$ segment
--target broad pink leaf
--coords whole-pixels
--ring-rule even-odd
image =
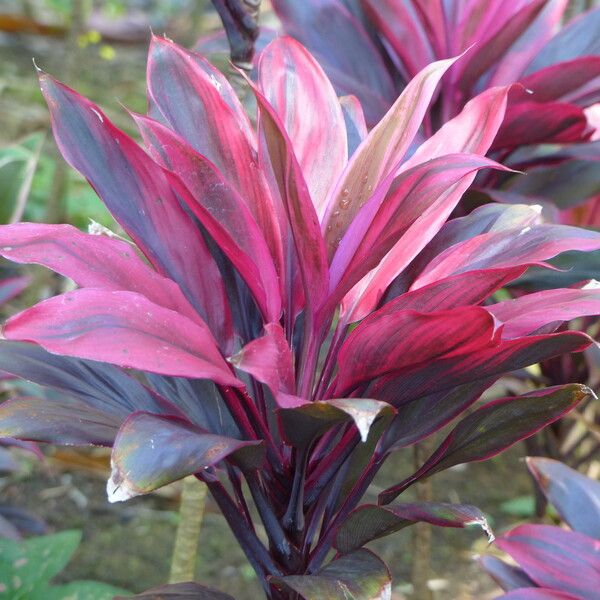
[[[454,58],[433,63],[422,70],[408,85],[387,113],[371,131],[350,159],[331,197],[322,223],[329,256],[331,257],[350,224],[362,206],[385,177],[397,170],[420,126],[440,79],[456,59]]]
[[[558,386],[536,391],[522,396],[503,398],[488,403],[470,414],[459,422],[435,451],[415,473],[401,483],[386,490],[379,495],[378,504],[387,504],[415,482],[452,466],[468,462],[485,460],[494,456],[518,442],[532,435],[547,425],[557,420],[577,405],[580,401],[593,396],[593,392],[585,386],[577,384]]]
[[[485,155],[490,148],[504,119],[508,95],[512,86],[490,88],[470,100],[458,115],[444,124],[441,128],[418,147],[414,155],[402,165],[401,171],[405,171],[419,163],[449,154],[456,153]]]
[[[112,474],[106,486],[109,502],[124,501],[136,496],[147,493],[184,477],[201,471],[214,465],[243,448],[260,444],[256,441],[242,441],[213,434],[193,425],[189,421],[175,417],[162,416],[144,412],[136,412],[129,416],[122,425],[114,442],[111,458]]]
[[[178,312],[193,320],[198,320],[198,315],[175,283],[159,274],[141,260],[132,246],[126,242],[101,235],[91,235],[83,233],[71,225],[58,225],[27,223],[0,226],[0,255],[15,262],[29,264],[41,264],[72,280],[80,287],[94,287],[114,291],[119,290],[137,292],[156,304]]]
[[[571,594],[576,598],[595,598],[600,587],[600,542],[583,534],[547,525],[531,525],[527,524],[516,527],[498,539],[496,545],[509,554],[538,585]]]
[[[281,243],[272,202],[267,185],[259,168],[256,150],[256,139],[247,116],[226,78],[202,56],[188,51],[165,38],[153,37],[148,60],[148,90],[152,112],[150,116],[162,119],[197,151],[211,161],[247,203],[262,231],[277,265],[281,265]]]
[[[411,228],[424,221],[424,215],[435,213],[444,220],[453,209],[461,194],[463,188],[469,185],[479,169],[500,166],[493,161],[476,155],[446,155],[418,165],[395,178],[389,191],[378,190],[358,213],[348,228],[331,262],[330,290],[339,298],[380,262]],[[428,233],[421,233],[425,238]]]
[[[253,340],[247,344],[236,354],[229,359],[232,364],[241,370],[251,374],[256,379],[269,387],[276,399],[280,391],[287,394],[293,394],[295,390],[295,378],[292,352],[282,327],[277,323],[268,323],[264,329],[264,335]]]
[[[292,145],[283,125],[273,108],[259,90],[253,87],[259,108],[260,122],[259,126],[264,138],[273,173],[285,208],[297,257],[306,303],[310,307],[309,312],[314,313],[322,303],[327,290],[329,276],[326,251],[317,215],[299,164],[293,150]],[[287,285],[292,285],[288,280]]]
[[[475,163],[474,169],[452,185],[448,186],[430,207],[422,206],[421,213],[389,251],[377,267],[362,280],[348,295],[344,302],[343,312],[348,320],[360,319],[376,306],[385,290],[399,273],[412,261],[434,236],[454,209],[464,192],[471,184],[476,174]],[[493,88],[470,101],[459,115],[450,121],[420,147],[414,156],[401,166],[401,173],[407,175],[412,171],[414,176],[419,170],[418,165],[423,161],[440,159],[430,164],[442,164],[442,157],[448,152],[486,154],[502,122],[509,88]],[[348,231],[360,226],[360,213]],[[425,164],[420,166],[420,171],[428,168]],[[356,237],[348,237],[351,244]],[[486,160],[480,158],[482,167]],[[371,208],[366,204],[365,211]],[[370,202],[377,202],[374,197]]]
[[[546,290],[521,296],[515,299],[501,302],[485,308],[502,324],[502,336],[505,340],[528,335],[549,324],[567,321],[583,316],[593,316],[600,315],[600,284],[594,281],[580,289],[558,289]]]
[[[173,311],[155,304],[140,294],[126,291],[107,291],[88,288],[78,290],[48,299],[10,318],[5,324],[3,334],[6,339],[35,342],[50,352],[111,363],[120,366],[175,376],[211,379],[222,385],[241,386],[224,361],[208,328]]]
[[[269,44],[261,54],[259,65],[259,88],[280,119],[290,140],[305,180],[318,217],[322,218],[330,191],[347,162],[347,146],[345,122],[337,96],[329,80],[315,59],[298,42],[288,37],[280,37]]]
[[[600,249],[600,233],[562,225],[535,225],[531,227],[526,227],[519,232],[512,230],[485,233],[451,246],[435,258],[417,279],[411,289],[415,289],[448,276],[472,270],[509,267],[538,264],[563,252],[572,250],[589,251]]]
[[[231,187],[212,163],[193,149],[180,137],[156,121],[140,115],[133,115],[145,141],[155,160],[178,175],[189,192],[181,194],[190,209],[204,226],[240,274],[252,292],[266,322],[278,319],[281,313],[281,301],[278,276],[267,244],[251,212],[237,191]]]
[[[179,199],[172,188],[167,175],[134,141],[116,128],[95,105],[72,90],[42,73],[40,77],[40,84],[50,110],[55,138],[65,159],[86,177],[114,216],[158,271],[175,281],[214,333],[222,347],[226,350],[232,342],[232,325],[224,287],[219,271],[192,219],[180,204]],[[172,231],[177,231],[177,236],[172,235]]]
[[[338,360],[339,370],[335,388],[335,395],[340,396],[352,391],[358,384],[390,372],[397,372],[444,357],[457,356],[488,347],[494,343],[494,321],[486,311],[479,307],[464,307],[453,310],[425,313],[413,311],[399,311],[392,314],[382,315],[375,313],[359,324],[346,339],[340,350]]]

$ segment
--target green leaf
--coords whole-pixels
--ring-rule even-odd
[[[303,600],[391,600],[391,578],[387,567],[383,561],[373,553],[367,550],[361,549],[331,562],[323,569],[314,575],[302,575],[270,578],[271,583],[278,587],[298,593]]]
[[[29,596],[28,600],[112,600],[118,594],[122,595],[129,593],[127,591],[104,583],[92,581],[75,581],[67,584],[36,590]]]
[[[81,538],[81,533],[77,531],[65,531],[60,533],[44,536],[31,538],[19,543],[9,540],[0,540],[0,583],[2,587],[0,598],[13,600],[29,598],[30,594],[45,584],[64,569],[79,545]]]

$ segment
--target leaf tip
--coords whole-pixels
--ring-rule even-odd
[[[108,501],[111,503],[122,502],[126,501],[138,495],[140,495],[130,487],[125,480],[118,467],[111,461],[112,470],[111,475],[107,482],[106,489]]]

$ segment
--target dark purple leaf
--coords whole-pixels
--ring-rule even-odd
[[[131,600],[135,599],[144,600],[235,600],[229,595],[193,582],[183,583],[171,584],[155,587],[134,596],[118,596],[113,600]]]
[[[496,455],[519,441],[532,435],[550,423],[558,419],[586,398],[593,397],[593,392],[583,385],[573,384],[565,386],[559,386],[529,393],[523,396],[504,398],[490,402],[472,413],[459,422],[437,449],[418,471],[401,483],[386,490],[379,495],[379,504],[388,504],[414,482],[455,465],[473,461],[481,461]]]
[[[66,445],[90,445],[111,446],[122,421],[120,417],[91,407],[80,401],[66,398],[62,401],[51,399],[31,397],[20,397],[5,401],[0,406],[0,436],[14,436],[26,440]]]
[[[254,446],[257,453],[261,453],[260,442],[242,441],[212,434],[182,419],[174,417],[164,417],[144,412],[136,412],[129,416],[122,425],[114,442],[111,458],[112,473],[107,485],[108,498],[110,502],[124,501],[138,495],[144,494],[191,474],[198,473],[212,466],[245,447]]]
[[[384,562],[370,551],[362,549],[334,560],[318,572],[312,575],[295,575],[271,578],[270,582],[277,587],[299,595],[302,600],[346,600],[351,597],[360,600],[391,600],[391,580],[389,572]]]
[[[474,506],[443,503],[417,503],[413,504],[400,504],[383,507],[375,505],[362,505],[353,511],[339,528],[336,534],[335,549],[345,554],[361,547],[373,540],[389,535],[418,522],[425,522],[436,526],[461,528],[470,525],[480,525],[492,542],[494,537],[483,513]]]

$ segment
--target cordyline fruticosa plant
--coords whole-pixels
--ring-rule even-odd
[[[491,199],[506,202],[547,202],[548,218],[557,221],[573,218],[573,207],[577,207],[577,220],[583,225],[600,226],[599,142],[589,142],[594,129],[585,111],[600,99],[600,7],[577,16],[561,28],[569,0],[305,0],[273,0],[273,5],[286,31],[305,45],[320,62],[340,94],[351,94],[361,101],[368,125],[374,126],[409,80],[432,61],[464,54],[450,69],[424,118],[423,133],[427,137],[460,112],[468,101],[485,90],[499,85],[520,84],[511,88],[505,119],[490,147],[492,157],[521,171],[526,170],[529,176],[491,172],[479,177],[475,185],[486,194],[470,197],[471,204]],[[544,147],[540,144],[564,144],[564,149]]]
[[[557,461],[544,458],[527,458],[529,469],[543,492],[570,529],[542,524],[526,524],[518,526],[496,540],[496,545],[508,554],[518,563],[518,568],[490,555],[482,557],[481,564],[507,593],[499,597],[506,600],[592,600],[600,595],[600,482],[588,478]]]
[[[480,168],[504,168],[484,157],[502,121],[510,88],[497,86],[478,96],[416,151],[409,151],[440,80],[456,59],[435,62],[416,75],[380,122],[357,147],[355,112],[344,114],[331,84],[309,53],[291,38],[278,38],[262,54],[257,85],[258,125],[253,128],[227,80],[202,57],[161,38],[153,38],[148,66],[149,115],[134,115],[148,153],[112,124],[98,107],[42,72],[40,77],[59,147],[68,162],[86,177],[134,243],[81,232],[67,225],[18,224],[0,228],[0,253],[13,261],[43,264],[74,280],[81,288],[44,301],[5,322],[0,368],[64,392],[64,400],[18,399],[0,407],[0,434],[54,443],[112,445],[112,474],[107,487],[110,501],[126,500],[193,473],[205,482],[270,598],[390,598],[391,583],[386,565],[363,545],[417,521],[457,527],[485,520],[477,509],[467,506],[392,503],[411,484],[458,463],[487,459],[558,418],[592,393],[582,385],[568,385],[490,402],[459,421],[431,457],[411,476],[380,494],[378,504],[360,505],[361,498],[387,456],[435,433],[470,407],[503,374],[553,356],[584,350],[592,340],[579,331],[552,332],[565,320],[600,311],[600,291],[590,288],[547,291],[488,306],[481,305],[501,286],[563,251],[600,249],[600,234],[568,226],[541,224],[537,208],[488,204],[463,218],[445,222]],[[251,500],[265,528],[265,540],[255,533]],[[397,297],[387,302],[386,289],[394,280]]]

